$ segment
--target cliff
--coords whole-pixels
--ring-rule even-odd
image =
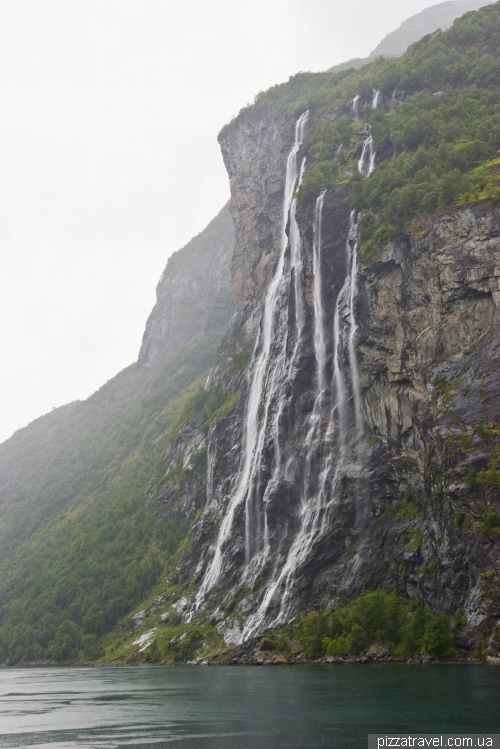
[[[160,523],[145,497],[159,477],[159,467],[188,400],[203,386],[232,313],[229,283],[229,270],[233,236],[232,220],[226,207],[208,228],[170,259],[158,287],[158,301],[148,322],[139,360],[112,379],[89,399],[57,409],[20,430],[0,446],[0,662],[42,658],[65,660],[75,657],[83,641],[87,660],[102,654],[96,640],[151,591],[187,531],[181,516],[170,524]]]
[[[157,302],[147,322],[142,344],[138,359],[139,366],[154,367],[163,357],[172,355],[188,347],[195,346],[226,331],[232,310],[232,298],[230,284],[230,265],[234,244],[234,226],[227,204],[201,233],[190,241],[185,247],[172,255],[157,287]]]
[[[279,90],[285,104],[281,107],[275,90],[244,112],[220,134],[220,142],[231,184],[231,204],[236,239],[232,276],[236,312],[233,324],[221,347],[208,386],[221,394],[222,407],[208,420],[193,414],[164,468],[171,473],[177,450],[189,464],[189,450],[207,440],[207,482],[186,550],[170,578],[175,584],[191,579],[175,609],[189,622],[212,621],[230,646],[298,620],[310,610],[335,610],[346,600],[381,586],[456,621],[455,642],[466,649],[498,648],[498,566],[500,561],[498,487],[500,402],[498,397],[499,203],[485,192],[472,200],[475,171],[465,161],[455,177],[458,192],[441,193],[440,208],[429,216],[416,202],[406,218],[391,212],[387,201],[403,196],[402,178],[388,193],[379,192],[371,220],[391,240],[373,244],[373,224],[363,232],[354,203],[376,201],[371,191],[380,179],[387,189],[397,164],[417,157],[418,141],[402,148],[415,106],[432,108],[445,122],[458,95],[469,96],[468,83],[455,74],[454,91],[445,99],[446,68],[430,85],[418,83],[418,69],[465,37],[469,27],[457,25],[447,34],[416,47],[397,70],[402,78],[411,69],[415,82],[406,92],[396,86],[391,95],[384,77],[394,86],[396,69],[391,62],[374,68],[372,79],[332,77],[332,93],[306,76]],[[498,30],[498,3],[476,19],[483,29],[482,48],[489,60]],[[445,185],[447,168],[432,155],[425,178]],[[399,154],[386,146],[388,130],[375,141],[375,128],[385,123],[399,140]],[[304,87],[311,91],[309,111],[290,116],[292,93],[305,111]],[[466,139],[468,125],[456,123],[449,147]],[[485,149],[485,162],[496,155],[494,138]],[[443,136],[436,133],[436,148],[443,150]],[[433,154],[433,141],[427,139],[427,154]]]
[[[498,373],[500,146],[500,3],[496,3],[417,43],[398,59],[379,59],[359,71],[299,75],[261,95],[222,130],[219,138],[231,185],[231,203],[204,232],[170,260],[160,282],[138,361],[89,399],[41,418],[1,446],[0,523],[0,661],[17,662],[27,658],[114,662],[201,660],[237,645],[220,657],[254,663],[270,662],[265,652],[291,659],[344,658],[489,657],[500,653],[500,407]]]

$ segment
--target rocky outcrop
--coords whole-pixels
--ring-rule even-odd
[[[349,540],[357,539],[350,555],[342,554],[314,580],[315,598],[327,605],[342,589],[354,593],[366,585],[386,584],[407,595],[425,599],[435,611],[464,611],[470,630],[462,636],[470,642],[493,629],[499,617],[498,586],[500,547],[498,532],[484,520],[498,513],[498,486],[488,484],[486,472],[492,458],[498,456],[500,413],[498,370],[500,351],[499,329],[500,209],[496,205],[463,207],[414,224],[411,234],[384,247],[376,258],[361,265],[359,277],[359,366],[367,447],[364,473],[366,484],[361,494],[346,495],[346,505],[365,503],[367,512]],[[343,525],[345,539],[349,523]]]
[[[283,220],[283,183],[288,153],[293,134],[294,120],[273,109],[268,108],[263,111],[252,112],[240,120],[237,127],[231,127],[223,131],[219,139],[231,187],[231,212],[235,226],[235,247],[231,265],[231,282],[238,320],[250,335],[254,335],[260,314],[260,304],[263,292],[269,284],[275,267],[276,249],[280,245]],[[265,159],[259,157],[265,153]]]
[[[201,345],[207,340],[224,333],[227,329],[232,312],[232,298],[230,284],[230,265],[234,247],[234,226],[227,204],[205,229],[184,247],[171,256],[157,286],[157,302],[147,322],[138,361],[139,365],[151,368],[164,358],[197,344]]]

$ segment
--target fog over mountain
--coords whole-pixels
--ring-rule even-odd
[[[226,201],[230,192],[216,139],[219,128],[260,91],[303,69],[321,70],[351,57],[366,55],[381,38],[428,4],[428,0],[385,0],[377,5],[364,0],[339,5],[326,0],[281,0],[243,5],[221,0],[209,4],[196,0],[185,5],[168,0],[45,0],[4,0],[0,6],[0,92],[4,106],[0,126],[2,218],[0,229],[2,271],[0,283],[1,345],[5,357],[2,374],[0,439],[53,407],[88,395],[136,357],[145,319],[154,302],[154,288],[169,255],[205,227]]]

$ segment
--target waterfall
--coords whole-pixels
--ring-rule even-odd
[[[322,284],[321,261],[322,239],[322,217],[325,193],[325,191],[321,193],[316,202],[314,217],[313,232],[313,270],[314,290],[313,294],[314,318],[314,344],[315,356],[317,364],[317,398],[321,398],[324,392],[325,386],[325,374],[326,352],[324,322],[324,314],[322,298]]]
[[[209,505],[212,500],[213,496],[213,472],[214,468],[215,458],[213,447],[209,437],[208,439],[207,450],[207,481],[206,500],[206,504]]]
[[[354,407],[354,414],[355,436],[357,440],[362,435],[362,421],[360,388],[356,349],[356,340],[357,326],[355,314],[355,304],[357,293],[357,228],[355,210],[350,213],[349,232],[345,248],[348,271],[344,284],[337,298],[334,315],[333,338],[333,385],[334,397],[331,416],[331,422],[336,422],[338,435],[337,441],[340,457],[344,457],[347,444],[349,440],[349,408],[348,387],[341,366],[342,343],[340,318],[346,316],[343,312],[343,308],[347,308],[348,328],[343,331],[347,337],[348,358],[351,377],[351,390]]]
[[[296,212],[297,202],[295,196],[291,202],[290,213],[290,227],[289,231],[290,253],[290,271],[293,272],[294,282],[295,316],[296,330],[296,334],[294,350],[289,362],[288,373],[289,380],[291,378],[301,342],[305,318],[304,304],[302,282],[303,266],[301,250],[301,242],[299,229],[296,218]],[[297,189],[301,185],[304,176],[306,159],[303,158],[297,183]]]
[[[206,392],[209,388],[211,379],[214,368],[214,366],[213,366],[210,371],[206,381],[205,388],[204,388]]]
[[[301,498],[301,526],[291,545],[285,562],[280,569],[276,566],[257,611],[248,618],[242,634],[243,640],[261,630],[272,602],[279,600],[280,607],[269,627],[285,623],[289,616],[294,584],[299,570],[309,557],[313,545],[328,529],[330,513],[338,499],[340,480],[356,465],[356,446],[363,432],[360,389],[356,349],[357,324],[355,314],[355,304],[357,293],[357,229],[354,210],[350,215],[349,230],[345,245],[344,268],[345,276],[343,285],[336,298],[333,329],[333,365],[332,400],[327,432],[323,437],[319,427],[326,384],[325,366],[326,358],[325,333],[323,320],[321,262],[323,193],[317,200],[314,216],[313,233],[313,266],[314,346],[316,362],[316,395],[309,421],[309,427],[305,443],[306,458]],[[311,466],[319,448],[323,448],[316,480]],[[343,361],[348,358],[350,383],[344,374]]]
[[[325,192],[318,196],[314,209],[313,226],[311,299],[315,364],[314,397],[307,420],[299,422],[300,448],[289,453],[284,439],[283,416],[294,381],[299,350],[306,330],[306,308],[303,283],[303,261],[294,194],[304,175],[305,159],[298,165],[298,152],[304,136],[308,118],[307,111],[297,120],[294,145],[288,156],[283,204],[281,246],[274,273],[264,300],[258,336],[250,368],[241,460],[236,482],[223,517],[213,555],[196,596],[196,609],[200,608],[208,591],[216,584],[222,573],[226,544],[231,538],[236,515],[244,504],[245,516],[245,566],[241,579],[250,589],[260,573],[265,574],[260,603],[245,623],[242,639],[250,637],[267,625],[272,626],[286,622],[290,615],[296,583],[317,542],[329,530],[333,509],[339,500],[345,479],[359,476],[359,445],[363,432],[362,407],[357,356],[356,302],[358,290],[357,226],[355,212],[350,215],[348,237],[338,253],[331,323],[326,328],[324,306],[325,283],[322,274],[322,235]],[[267,501],[282,481],[297,482],[297,488],[289,495],[300,499],[297,509],[298,528],[292,540],[284,529],[276,535],[274,527],[268,528]],[[358,165],[361,174],[367,178],[376,166],[372,135],[368,129]],[[213,494],[213,454],[208,448],[207,503]],[[358,95],[352,102],[354,115],[360,117],[360,99]],[[379,92],[374,91],[372,106],[377,107]],[[332,370],[327,364],[331,345]],[[272,543],[279,541],[278,549],[270,546],[270,531]]]
[[[376,154],[374,150],[373,138],[370,132],[363,144],[361,157],[358,162],[358,168],[363,177],[369,177],[375,167],[375,162]]]
[[[326,350],[324,320],[324,312],[322,298],[321,252],[322,246],[322,216],[325,192],[322,192],[316,201],[313,224],[313,299],[314,321],[314,348],[316,364],[316,393],[313,408],[309,418],[309,426],[305,442],[305,462],[302,493],[302,507],[306,508],[310,493],[312,478],[312,464],[319,444],[319,434],[326,384]]]
[[[358,93],[352,101],[352,106],[353,116],[356,121],[357,121],[361,120],[360,105],[360,96]]]
[[[348,244],[351,249],[349,302],[349,308],[350,328],[348,340],[348,349],[351,374],[355,421],[355,430],[357,441],[362,436],[363,426],[362,421],[360,388],[356,349],[356,341],[357,325],[355,315],[355,301],[357,293],[357,275],[358,271],[357,262],[357,226],[355,218],[355,213],[353,210],[350,217],[350,224]]]
[[[259,334],[254,352],[251,370],[251,379],[247,404],[242,463],[236,489],[231,497],[220,528],[213,557],[208,567],[196,597],[196,608],[200,607],[207,593],[219,579],[222,567],[224,545],[231,536],[235,513],[243,501],[245,502],[245,542],[247,563],[252,555],[252,543],[259,528],[255,529],[251,521],[255,510],[255,479],[259,470],[271,401],[275,394],[278,382],[279,367],[275,364],[271,373],[267,370],[274,336],[276,310],[285,271],[285,255],[288,244],[288,237],[286,231],[297,180],[297,155],[305,133],[309,112],[304,112],[296,123],[294,144],[288,156],[287,162],[283,208],[281,249],[274,275],[266,293]],[[282,342],[279,362],[281,365],[286,353],[285,348]],[[265,406],[261,408],[262,394],[266,391]],[[264,518],[264,538],[266,534],[267,519]]]
[[[326,386],[326,351],[321,263],[322,243],[322,218],[325,192],[316,200],[313,225],[313,298],[314,320],[314,347],[316,363],[316,395],[312,411],[309,418],[309,427],[305,442],[305,461],[301,508],[301,527],[291,546],[285,563],[280,570],[276,568],[274,574],[257,611],[246,622],[241,638],[246,639],[261,628],[272,600],[280,592],[280,610],[274,624],[286,620],[296,571],[305,561],[317,536],[325,506],[324,482],[319,481],[317,490],[312,492],[313,486],[312,463],[318,448],[322,446],[320,426],[323,403]]]
[[[341,331],[340,326],[341,306],[346,296],[350,281],[349,274],[346,278],[343,286],[337,297],[334,314],[333,335],[333,378],[332,389],[334,396],[332,400],[332,406],[330,419],[332,430],[336,421],[338,434],[337,442],[340,456],[344,456],[347,434],[347,395],[346,386],[343,373],[341,367]],[[347,242],[346,250],[349,254],[349,246]]]
[[[380,95],[380,90],[374,89],[373,91],[372,108],[376,110],[378,108],[378,104]]]

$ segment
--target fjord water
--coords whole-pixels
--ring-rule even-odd
[[[147,744],[174,749],[293,749],[366,747],[368,733],[405,732],[440,733],[500,733],[500,669],[495,667],[374,665],[370,666],[238,667],[161,667],[0,669],[0,747],[59,747],[63,749],[137,747]]]

